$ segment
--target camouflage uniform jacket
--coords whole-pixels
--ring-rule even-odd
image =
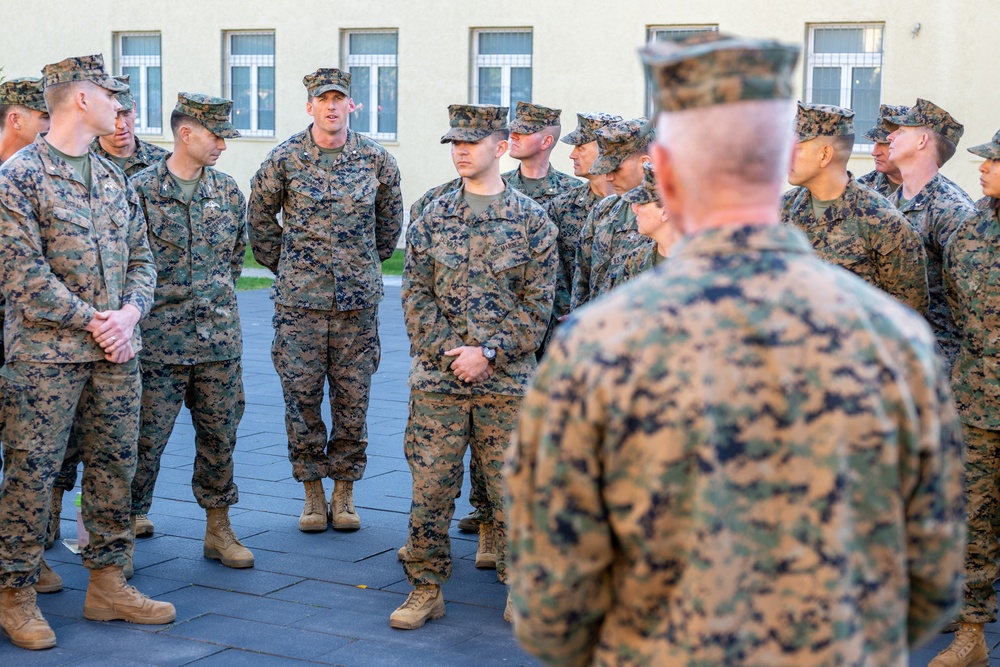
[[[79,363],[105,359],[102,349],[85,329],[98,311],[117,310],[130,303],[144,316],[152,305],[156,271],[146,238],[146,224],[134,191],[120,171],[103,158],[89,153],[92,183],[89,193],[68,162],[53,156],[42,134],[0,168],[0,234],[5,241],[0,245],[0,288],[6,298],[5,349],[7,362]],[[142,349],[137,327],[132,349]]]
[[[273,289],[274,301],[285,306],[321,310],[353,310],[375,307],[384,297],[380,263],[391,256],[402,228],[403,214],[399,173],[395,159],[379,144],[351,130],[332,171],[322,166],[321,153],[312,136],[310,127],[271,150],[252,180],[248,214],[248,231],[256,260],[277,274]]]
[[[546,206],[548,214],[558,229],[557,243],[559,260],[553,316],[557,318],[570,312],[570,303],[576,259],[582,230],[592,209],[601,201],[602,197],[592,190],[589,183],[584,183],[549,200]]]
[[[164,158],[131,179],[147,220],[149,243],[158,269],[153,308],[142,324],[146,343],[141,359],[164,364],[188,365],[239,358],[242,353],[242,337],[234,285],[242,270],[246,244],[245,200],[233,177],[206,166],[190,203],[185,201],[182,189],[169,172]]]
[[[456,178],[456,179],[430,189],[415,202],[411,206],[409,212],[409,220],[412,221],[420,217],[423,211],[430,202],[444,194],[462,188],[462,178]]]
[[[858,178],[857,182],[870,188],[871,189],[888,198],[899,188],[899,185],[894,183],[883,173],[873,169],[872,171]]]
[[[944,281],[947,297],[962,337],[961,345],[952,372],[952,384],[957,406],[963,422],[980,429],[1000,431],[1000,223],[993,198],[985,197],[976,204],[977,214],[958,229],[949,242],[944,259]]]
[[[937,174],[916,196],[900,209],[922,237],[927,257],[927,275],[930,300],[928,319],[934,331],[941,349],[949,363],[953,363],[958,352],[961,334],[954,322],[944,291],[942,273],[943,256],[949,238],[961,224],[975,213],[975,207],[971,199],[961,188],[941,174]],[[904,189],[899,188],[889,200],[898,207]]]
[[[510,188],[481,215],[475,218],[458,189],[435,199],[408,228],[402,288],[402,303],[413,359],[409,379],[411,389],[452,394],[521,394],[536,366],[535,351],[542,341],[551,313],[557,264],[555,228],[539,204]],[[495,373],[482,383],[468,384],[458,381],[449,367],[454,358],[444,356],[444,351],[465,345],[477,346],[487,344],[496,350]]]
[[[571,298],[572,311],[608,292],[623,281],[622,270],[627,257],[635,253],[640,253],[646,245],[655,245],[654,241],[638,232],[636,217],[628,203],[616,195],[602,200],[591,212],[581,234]]]
[[[127,159],[123,171],[129,179],[147,167],[170,155],[170,151],[136,138],[136,150]],[[91,146],[92,151],[116,164],[113,157],[101,145],[96,137]]]
[[[731,665],[780,666],[907,665],[908,646],[932,633],[956,610],[962,589],[964,517],[960,427],[932,334],[923,318],[850,273],[817,259],[799,230],[777,225],[712,229],[677,241],[667,262],[572,317],[559,328],[526,395],[505,471],[516,635],[524,647],[551,665]]]
[[[504,181],[512,188],[526,195],[543,206],[552,199],[581,184],[580,180],[554,169],[550,163],[545,177],[529,193],[527,185],[520,174],[520,167],[501,175]]]
[[[782,200],[782,220],[804,231],[820,258],[846,269],[905,303],[922,315],[926,315],[928,306],[928,291],[926,271],[926,257],[921,238],[888,200],[866,187],[860,185],[851,177],[844,192],[824,213],[821,220],[815,219],[810,191],[801,186],[784,193]]]
[[[629,281],[650,270],[661,263],[665,258],[659,254],[658,247],[655,242],[640,247],[634,252],[628,255],[623,262],[621,276],[619,284]]]

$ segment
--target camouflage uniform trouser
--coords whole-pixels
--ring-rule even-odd
[[[245,405],[241,361],[237,359],[189,365],[174,365],[142,361],[142,392],[136,473],[131,486],[131,510],[133,514],[145,514],[149,512],[162,454],[172,431],[182,403],[189,409],[195,432],[195,456],[192,479],[194,497],[202,508],[211,509],[230,506],[238,502],[238,490],[234,480],[234,453],[237,429],[244,412]]]
[[[289,455],[294,478],[301,482],[325,478],[354,481],[362,478],[366,465],[367,430],[366,421],[372,376],[378,367],[380,359],[377,308],[348,311],[329,311],[292,308],[276,304],[273,320],[275,334],[272,346],[272,359],[281,382],[285,404],[285,418]],[[324,385],[329,380],[332,425],[328,439],[321,413]]]
[[[969,623],[991,623],[997,620],[998,603],[994,583],[1000,571],[1000,491],[1000,431],[984,430],[963,423],[963,433],[966,449],[965,471],[967,536],[967,549],[965,563],[964,601],[960,616],[962,621]]]
[[[126,552],[131,542],[129,527],[129,487],[135,468],[141,385],[137,358],[123,364],[100,361],[71,364],[12,362],[3,368],[8,390],[4,400],[5,458],[4,480],[0,486],[0,587],[24,587],[36,582],[43,549],[53,483],[62,460],[74,416],[79,425],[80,447],[85,467],[82,483],[82,512],[91,543],[81,552],[84,565],[91,569],[126,565]]]
[[[68,439],[64,458],[53,487],[68,491],[72,490],[75,486],[79,465],[81,461],[81,454],[79,446],[79,432],[75,423]]]
[[[497,567],[499,580],[505,583],[507,562],[506,517],[503,501],[501,477],[506,448],[516,423],[522,397],[493,394],[469,396],[433,393],[411,389],[409,404],[409,416],[404,439],[404,450],[413,477],[412,500],[409,522],[408,557],[404,564],[408,579],[413,584],[442,584],[450,577],[451,563],[449,526],[464,474],[463,458],[467,446],[471,448],[471,457],[483,475],[487,502],[484,508],[484,522],[492,524],[498,538],[499,559]]]

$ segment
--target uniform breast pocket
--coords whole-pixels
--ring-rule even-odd
[[[75,209],[64,207],[53,207],[52,212],[51,223],[48,230],[44,231],[46,254],[54,268],[75,257],[85,265],[96,265],[96,248],[89,209]]]
[[[158,273],[158,283],[162,283],[179,272],[186,273],[187,266],[186,251],[188,244],[188,231],[185,225],[174,221],[160,213],[158,209],[149,206],[148,228],[150,248],[155,259]]]
[[[520,293],[524,287],[526,265],[531,260],[531,255],[527,245],[518,244],[511,246],[502,246],[492,259],[489,264],[499,296],[511,295],[512,297]]]
[[[350,204],[354,211],[359,213],[367,211],[373,210],[378,187],[378,182],[374,176],[366,176],[351,183],[348,187],[348,196]]]
[[[426,252],[434,261],[435,265],[434,276],[434,287],[436,296],[443,298],[455,295],[454,285],[459,281],[463,265],[467,260],[465,255],[446,243],[435,241]]]

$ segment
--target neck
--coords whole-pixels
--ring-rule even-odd
[[[98,140],[101,147],[109,154],[119,158],[127,158],[132,156],[135,152],[137,148],[137,142],[134,140],[128,145],[124,147],[118,147],[114,146],[104,137],[99,137]]]
[[[463,188],[470,193],[484,196],[493,195],[501,193],[505,190],[506,186],[500,174],[498,163],[495,163],[493,168],[486,173],[476,176],[463,178]]]
[[[899,169],[902,180],[902,194],[905,199],[911,199],[917,195],[938,173],[938,168],[936,164],[930,161],[920,161],[910,165],[901,165]]]
[[[175,148],[175,151],[166,159],[166,165],[169,172],[174,175],[183,180],[194,180],[200,178],[203,171],[204,166]]]
[[[80,157],[87,154],[94,139],[97,135],[77,119],[63,115],[57,115],[52,118],[49,132],[45,136],[46,141],[54,148],[67,155],[75,157]]]
[[[696,216],[694,215],[679,220],[681,231],[685,234],[691,234],[710,229],[725,227],[750,226],[766,226],[780,224],[780,206],[778,200],[771,202],[759,202],[717,207],[707,210]]]
[[[15,153],[26,145],[28,145],[18,140],[13,131],[11,131],[0,135],[0,162],[5,162]]]
[[[888,172],[884,172],[889,181],[896,185],[900,185],[903,181],[900,171],[897,169],[892,170],[894,171]]]
[[[549,156],[545,152],[528,158],[521,159],[520,172],[522,178],[537,179],[542,179],[547,175],[549,167]]]
[[[604,175],[588,175],[587,177],[591,191],[595,194],[602,198],[612,195],[614,191]]]
[[[334,133],[325,132],[318,129],[314,123],[311,130],[311,135],[318,146],[328,149],[340,148],[346,144],[348,133],[346,126],[340,132]]]
[[[849,176],[846,170],[840,170],[830,173],[824,170],[814,182],[808,184],[807,188],[810,192],[813,198],[820,201],[831,201],[839,198],[845,191],[849,180]]]

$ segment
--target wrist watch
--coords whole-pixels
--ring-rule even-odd
[[[490,347],[485,344],[484,343],[481,347],[484,358],[491,363],[493,363],[496,357],[496,350]]]

